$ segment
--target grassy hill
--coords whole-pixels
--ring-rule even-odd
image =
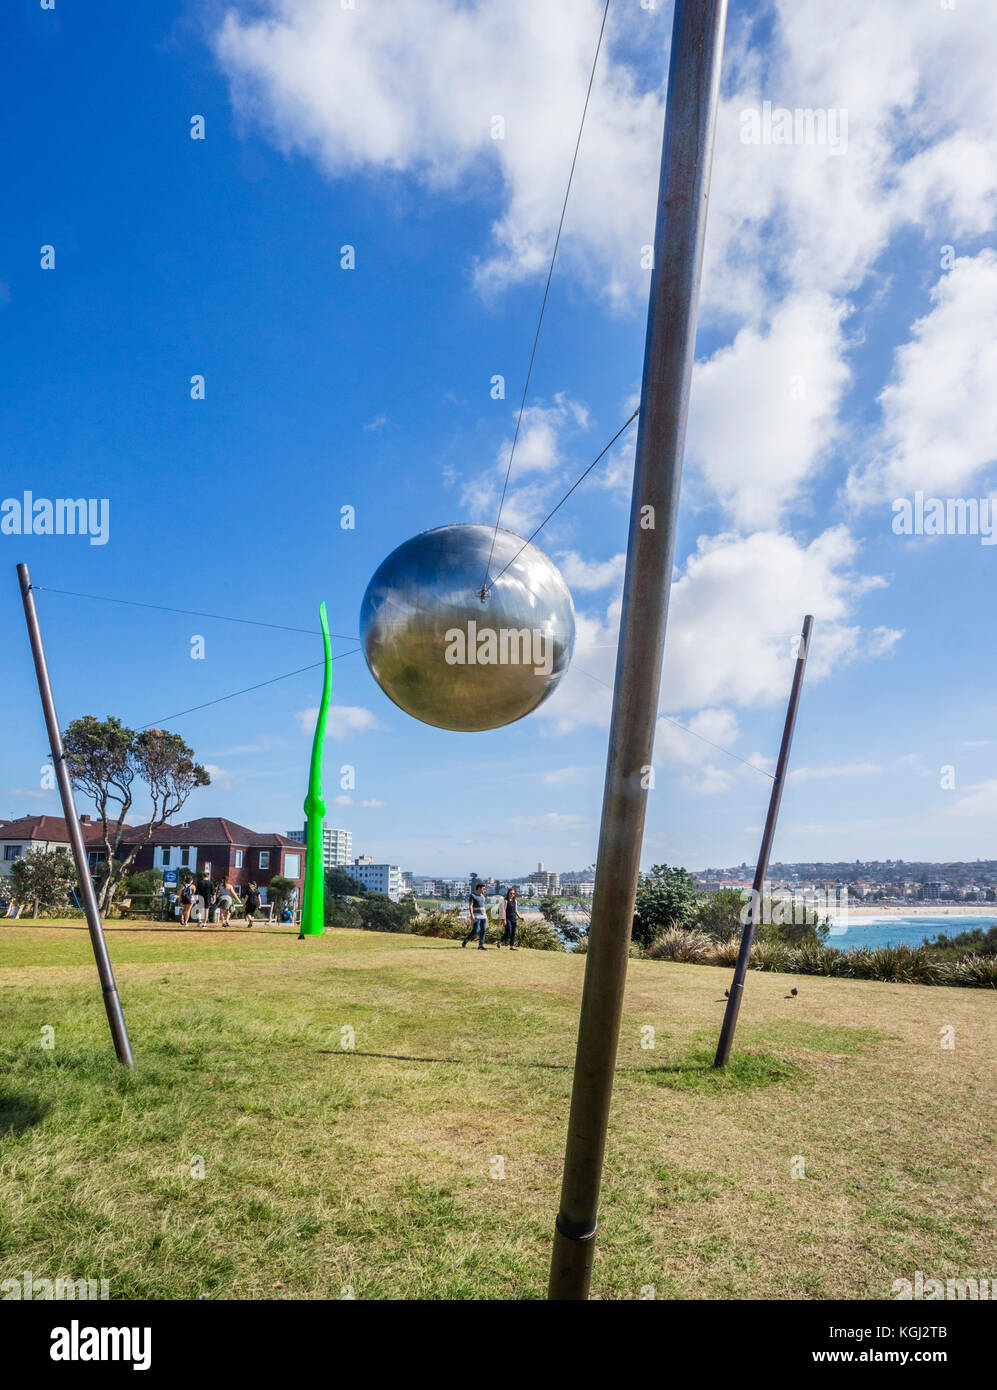
[[[116,1298],[542,1298],[559,1186],[583,960],[544,952],[478,952],[444,941],[339,930],[302,943],[283,930],[181,932],[149,926],[109,929],[109,941],[138,1067],[128,1075],[115,1064],[85,929],[12,923],[0,926],[0,992],[4,1014],[0,1092],[0,1277],[106,1277]],[[991,992],[754,973],[748,979],[736,1064],[724,1075],[710,1070],[728,974],[712,967],[632,961],[603,1191],[595,1296],[679,1298],[888,1298],[894,1278],[992,1275],[994,1184],[992,1091],[997,1045]],[[939,1029],[955,1028],[955,1050],[942,1050]],[[54,1028],[54,1050],[42,1048],[42,1028]],[[645,1026],[654,1028],[654,1050],[640,1046]],[[791,1177],[793,1158],[804,1158],[806,1177]],[[344,1051],[342,1029],[354,1029],[355,1049]]]

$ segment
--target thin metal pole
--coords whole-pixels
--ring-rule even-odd
[[[548,1297],[581,1300],[588,1296],[597,1224],[597,1211],[627,967],[658,702],[692,364],[727,0],[675,0],[670,66],[626,570],[601,825],[559,1215],[556,1224]]]
[[[728,1062],[741,1003],[758,914],[762,901],[764,886],[796,720],[799,701],[806,665],[813,620],[808,614],[804,619],[784,728],[752,889],[752,894],[743,931],[732,984],[730,988],[714,1064],[714,1068],[722,1068]]]
[[[17,567],[27,627],[58,786],[83,898],[83,903],[103,995],[104,1003],[118,1060],[123,1066],[134,1067],[133,1055],[107,949],[70,781],[27,564],[21,563]]]

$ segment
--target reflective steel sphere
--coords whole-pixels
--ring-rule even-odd
[[[483,602],[480,596],[495,528],[489,525],[454,525],[423,532],[402,544],[384,560],[371,579],[362,603],[360,631],[367,664],[382,690],[399,707],[424,723],[453,731],[479,731],[501,727],[529,714],[553,691],[570,663],[574,638],[574,610],[570,591],[556,567],[537,547],[506,529],[498,529],[489,570],[491,585]]]

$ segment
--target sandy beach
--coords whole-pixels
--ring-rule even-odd
[[[848,916],[888,919],[892,917],[910,918],[923,916],[930,917],[952,916],[957,917],[988,918],[997,921],[997,904],[988,903],[976,904],[933,904],[919,903],[914,905],[890,906],[875,904],[866,905],[860,900],[850,899],[847,906]]]

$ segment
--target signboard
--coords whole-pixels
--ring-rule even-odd
[[[164,887],[173,887],[177,885],[178,881],[178,870],[167,868],[163,870],[163,883]]]

